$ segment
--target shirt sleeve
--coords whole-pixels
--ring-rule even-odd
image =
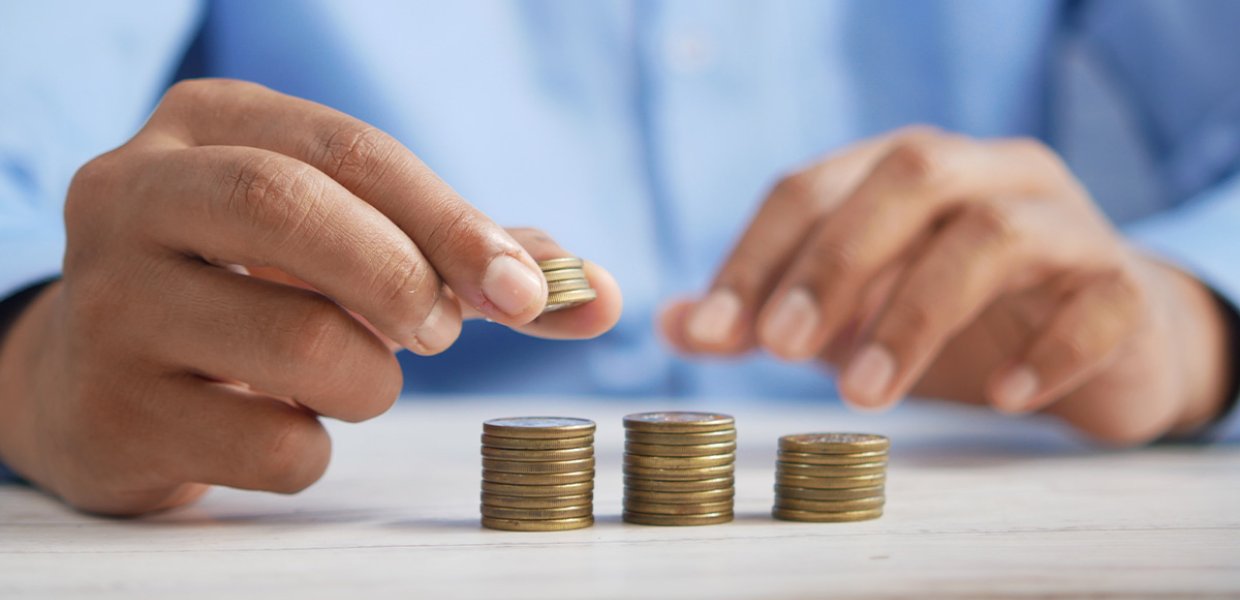
[[[1240,3],[1223,0],[1181,2],[1174,0],[1103,0],[1081,4],[1078,23],[1086,41],[1135,110],[1153,154],[1160,181],[1177,208],[1127,225],[1124,231],[1135,244],[1188,271],[1213,288],[1229,311],[1240,305],[1240,76],[1240,36],[1236,35],[1236,24],[1240,22]],[[1232,409],[1215,430],[1230,438],[1240,437],[1240,419]],[[1240,369],[1240,360],[1233,354],[1233,369]],[[1238,333],[1233,329],[1232,349]]]
[[[65,246],[62,212],[65,193],[73,173],[87,160],[124,142],[137,130],[170,79],[201,17],[201,8],[193,0],[93,2],[49,1],[0,3],[0,124],[0,299],[59,273]],[[14,480],[13,474],[0,463],[0,481]]]

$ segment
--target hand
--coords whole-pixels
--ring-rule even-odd
[[[456,340],[463,317],[482,316],[538,336],[591,337],[609,329],[618,318],[620,298],[614,279],[594,264],[587,267],[600,299],[580,308],[540,317],[547,286],[534,260],[567,254],[543,234],[532,230],[505,231],[463,200],[407,149],[372,127],[327,108],[247,83],[205,80],[179,84],[170,90],[146,126],[129,143],[84,165],[73,181],[66,203],[67,250],[62,281],[49,287],[23,312],[6,337],[0,359],[0,458],[22,475],[82,510],[128,515],[188,503],[213,484],[280,492],[296,492],[318,479],[328,464],[331,446],[318,416],[357,422],[383,413],[397,397],[403,383],[399,367],[386,340],[425,355],[440,352]]]
[[[817,359],[841,369],[838,384],[845,399],[856,407],[886,408],[908,393],[989,405],[1011,414],[1047,410],[1098,439],[1122,444],[1146,441],[1170,431],[1189,431],[1209,420],[1221,407],[1226,385],[1226,351],[1220,309],[1205,288],[1192,278],[1133,251],[1100,213],[1086,192],[1051,150],[1029,139],[978,140],[926,129],[911,129],[863,142],[785,179],[774,188],[701,301],[674,302],[662,315],[662,330],[675,346],[688,353],[736,354],[760,347],[788,361]]]

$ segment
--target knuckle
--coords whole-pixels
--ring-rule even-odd
[[[245,161],[230,174],[230,191],[219,208],[224,214],[215,215],[216,219],[232,220],[237,219],[256,225],[278,237],[291,237],[321,223],[314,217],[321,217],[321,189],[315,184],[311,166],[291,161],[283,161],[268,156]]]
[[[350,335],[348,317],[342,313],[342,310],[329,300],[315,297],[294,319],[283,338],[283,347],[281,351],[287,361],[302,365],[325,366],[331,362],[329,358],[349,351]],[[283,364],[289,364],[283,361],[277,361]]]
[[[474,240],[478,237],[474,233],[482,227],[477,214],[468,206],[456,201],[446,200],[438,205],[433,211],[436,217],[424,239],[419,244],[427,256],[437,256],[454,242],[458,243]]]
[[[295,493],[303,490],[321,478],[326,469],[330,456],[330,442],[321,424],[313,417],[298,414],[283,420],[276,431],[268,438],[260,454],[263,465],[263,479],[271,491],[282,493]]]
[[[374,127],[358,123],[341,126],[326,137],[322,144],[326,174],[339,181],[348,181],[359,193],[364,195],[369,187],[382,177],[395,151],[395,143],[385,134]]]
[[[1041,354],[1042,360],[1054,371],[1069,371],[1074,370],[1086,364],[1091,358],[1091,345],[1085,337],[1079,334],[1070,332],[1059,332],[1052,335],[1047,341]]]
[[[96,207],[100,204],[99,198],[108,194],[115,185],[118,167],[116,156],[117,150],[99,156],[83,164],[74,174],[69,185],[63,210],[67,234],[71,236],[96,219]]]
[[[844,277],[861,269],[861,261],[858,252],[854,245],[841,240],[825,239],[816,244],[812,254],[815,268],[827,280]]]
[[[914,337],[920,337],[929,332],[937,330],[940,320],[934,307],[923,301],[906,298],[893,303],[889,316],[889,321],[892,325],[888,330]]]
[[[906,141],[913,142],[930,140],[939,138],[946,134],[941,128],[930,124],[916,123],[901,127],[894,132],[893,139],[897,142]]]
[[[897,141],[875,169],[876,173],[900,183],[911,186],[927,186],[940,183],[944,175],[944,169],[938,156],[936,143],[930,138],[905,138]]]
[[[354,376],[350,391],[353,397],[341,414],[335,416],[343,421],[353,423],[365,421],[382,415],[394,405],[403,388],[403,377],[399,363],[392,354],[386,354],[382,359],[370,362],[360,377]]]
[[[391,250],[380,263],[381,267],[377,270],[370,288],[375,290],[385,314],[392,314],[405,323],[420,323],[427,317],[439,295],[440,282],[434,269],[415,253],[402,249]]]
[[[974,245],[989,248],[998,248],[1012,246],[1019,238],[1019,229],[1009,211],[1002,204],[994,202],[979,202],[968,207],[962,217],[964,231]]]
[[[802,171],[787,175],[780,179],[773,187],[769,195],[769,202],[784,210],[808,213],[812,212],[818,204],[820,195],[816,178],[810,173]]]

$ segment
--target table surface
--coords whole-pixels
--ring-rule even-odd
[[[1135,451],[1104,451],[1079,442],[1052,421],[1006,419],[970,408],[921,404],[883,415],[856,415],[836,406],[793,405],[759,401],[695,404],[579,399],[441,399],[408,401],[375,422],[358,425],[330,424],[335,446],[334,463],[322,481],[295,497],[217,489],[193,507],[141,519],[113,520],[80,515],[24,486],[0,486],[0,596],[217,597],[240,592],[272,598],[338,597],[346,594],[433,597],[577,598],[684,597],[959,597],[1100,596],[1125,597],[1240,596],[1240,446],[1160,447]],[[480,422],[488,417],[554,413],[598,420],[595,527],[570,532],[518,533],[480,529],[478,518]],[[717,526],[661,528],[620,522],[622,414],[670,407],[727,411],[738,417],[737,521]],[[803,525],[770,518],[776,438],[781,434],[818,430],[881,432],[893,438],[885,516],[874,522]]]

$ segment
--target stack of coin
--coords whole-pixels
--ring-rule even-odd
[[[590,302],[597,298],[597,293],[591,286],[584,272],[584,263],[580,258],[564,257],[539,261],[539,265],[548,284],[548,296],[544,312],[551,312],[568,308]]]
[[[783,436],[779,440],[773,517],[785,520],[813,522],[834,522],[857,521],[879,518],[883,513],[887,458],[889,439],[881,435],[849,433],[809,433]]]
[[[560,417],[514,417],[486,421],[483,425],[482,444],[482,525],[488,528],[516,531],[553,531],[583,528],[593,524],[594,442],[595,423],[587,419]]]
[[[734,471],[736,432],[733,418],[729,415],[692,412],[653,412],[628,415],[624,419],[626,438],[624,462],[624,521],[631,523],[653,525],[705,525],[729,522],[733,519]]]

